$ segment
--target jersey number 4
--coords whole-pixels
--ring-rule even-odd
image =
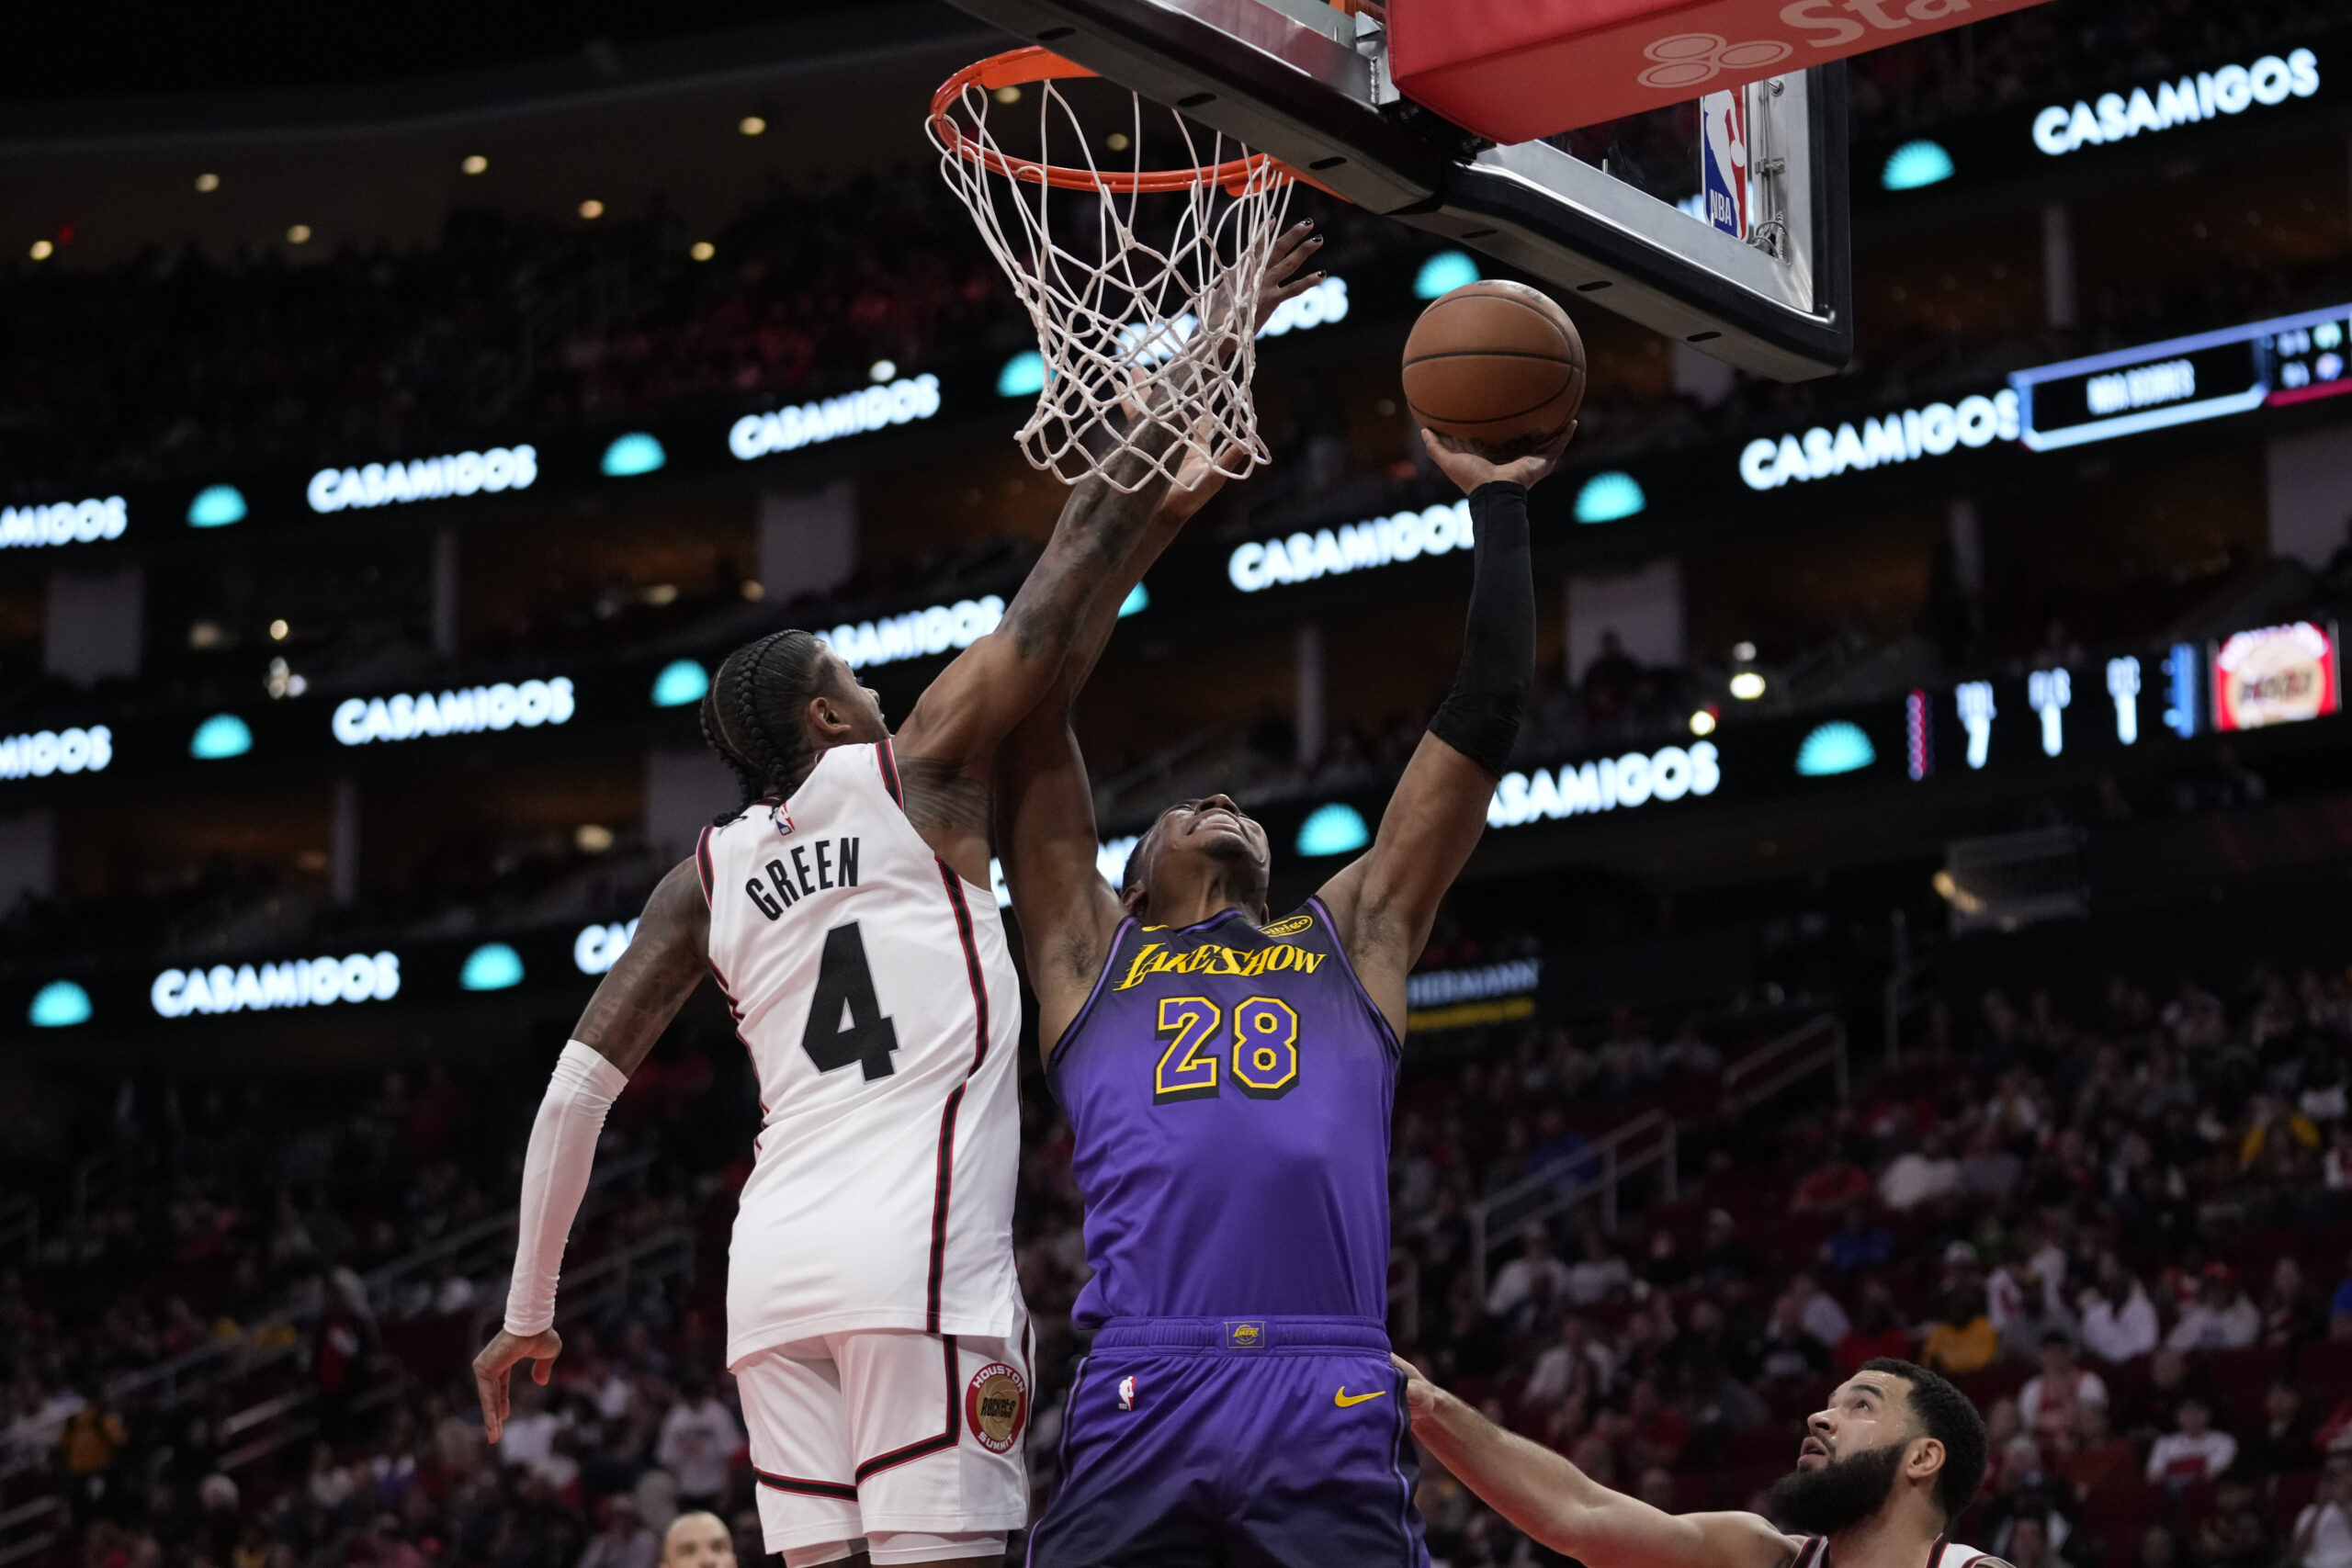
[[[1296,1085],[1298,1070],[1298,1018],[1289,1004],[1275,998],[1251,997],[1235,1009],[1228,1054],[1221,1033],[1225,1015],[1217,1004],[1203,997],[1170,997],[1159,1000],[1157,1039],[1165,1043],[1154,1071],[1153,1103],[1160,1105],[1216,1096],[1225,1069],[1229,1066],[1232,1080],[1244,1095],[1258,1099],[1280,1099]]]
[[[803,1048],[820,1072],[829,1073],[856,1063],[868,1082],[893,1074],[892,1055],[899,1047],[892,1020],[881,1013],[858,923],[853,920],[826,932],[815,989],[804,1032]]]

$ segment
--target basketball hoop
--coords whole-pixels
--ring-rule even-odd
[[[1237,479],[1268,459],[1251,400],[1256,298],[1295,179],[1286,165],[1134,95],[1126,129],[1099,135],[1125,165],[1104,169],[1078,111],[1056,84],[1097,73],[1034,46],[982,60],[950,77],[933,96],[927,127],[949,184],[964,202],[1035,325],[1044,378],[1037,403],[1015,438],[1031,465],[1072,483],[1092,473],[1129,493],[1157,475],[1171,479],[1193,454]],[[996,109],[1007,141],[1030,117],[1007,124],[1001,91],[1037,86],[1034,156],[1007,152],[989,123]],[[1145,121],[1163,115],[1183,152],[1182,167],[1145,168]]]

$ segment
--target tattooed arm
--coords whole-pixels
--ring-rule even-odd
[[[695,861],[691,857],[673,867],[655,888],[642,912],[635,936],[601,981],[571,1036],[594,1049],[626,1075],[635,1071],[689,996],[707,973],[708,908],[702,891]]]
[[[959,655],[929,686],[897,733],[896,750],[909,818],[935,852],[969,882],[987,885],[988,783],[998,744],[1052,686],[1097,597],[1108,590],[1168,495],[1169,481],[1151,471],[1182,434],[1175,425],[1155,419],[1111,470],[1126,492],[1095,475],[1074,486],[1042,556],[1008,607],[1000,626]],[[1261,324],[1279,303],[1321,280],[1322,273],[1298,274],[1322,243],[1305,222],[1292,227],[1275,243],[1258,295],[1256,321]]]
[[[1225,475],[1197,457],[1190,459],[1114,581],[1085,615],[1056,684],[1007,738],[998,761],[995,815],[1000,850],[1037,1003],[1039,1046],[1048,1056],[1085,1001],[1125,910],[1097,866],[1097,825],[1091,783],[1069,715],[1073,698],[1085,685],[1117,622],[1117,606],[1190,519],[1223,486]]]
[[[605,1113],[707,970],[708,915],[695,862],[690,859],[670,871],[649,899],[633,940],[600,984],[558,1063],[533,1128],[523,1173],[516,1257],[503,1326],[472,1363],[488,1437],[497,1442],[508,1412],[509,1379],[514,1365],[531,1359],[536,1381],[545,1385],[562,1344],[553,1326],[556,1283],[565,1242],[584,1193]]]

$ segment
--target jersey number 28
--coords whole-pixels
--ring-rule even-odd
[[[1279,998],[1254,996],[1235,1007],[1228,1055],[1222,1031],[1224,1013],[1217,1004],[1203,997],[1170,997],[1159,1000],[1156,1038],[1165,1043],[1155,1067],[1153,1102],[1159,1105],[1216,1096],[1227,1066],[1236,1087],[1251,1099],[1277,1099],[1295,1087],[1298,1074],[1298,1018],[1293,1007]]]
[[[867,1082],[893,1074],[892,1055],[898,1048],[894,1022],[880,1010],[858,923],[852,921],[827,931],[802,1043],[804,1050],[822,1074],[858,1063]]]

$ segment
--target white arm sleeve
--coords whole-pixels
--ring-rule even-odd
[[[506,1331],[522,1337],[540,1333],[551,1326],[560,1263],[570,1230],[586,1190],[597,1144],[608,1111],[628,1082],[628,1076],[600,1053],[576,1040],[569,1042],[556,1066],[529,1139],[523,1175],[516,1255],[504,1318]]]

